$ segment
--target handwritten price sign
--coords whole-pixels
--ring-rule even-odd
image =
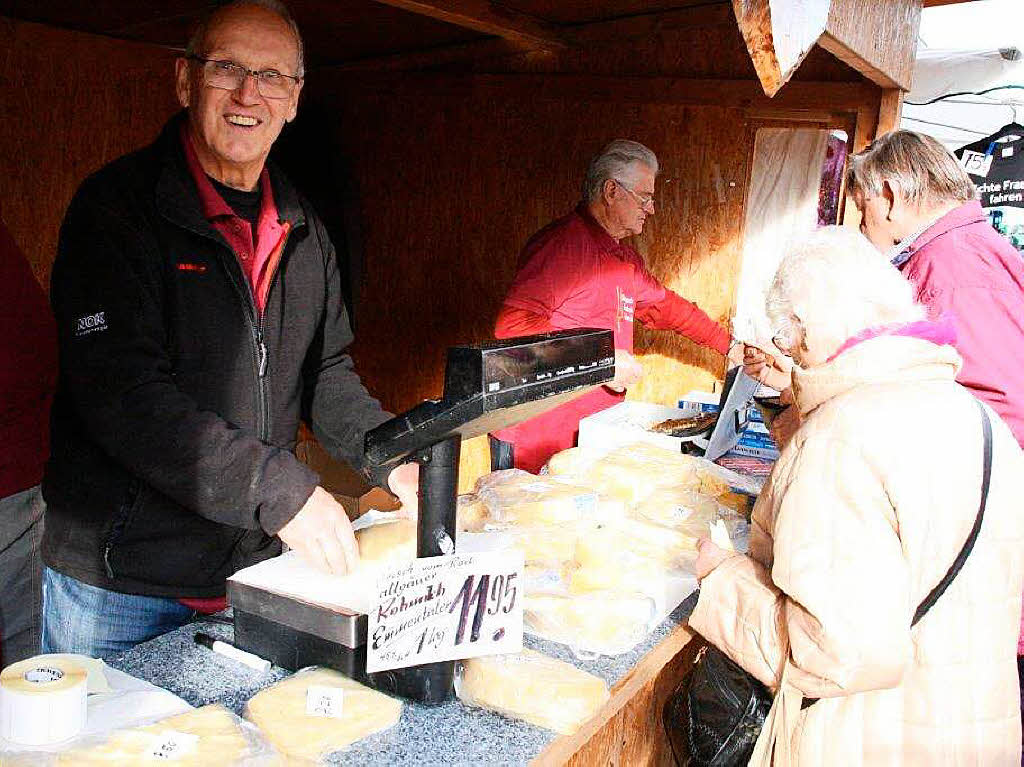
[[[376,605],[368,617],[367,672],[373,672],[440,661],[516,652],[522,649],[523,616],[522,611],[522,584],[523,557],[521,552],[503,551],[427,558],[389,568],[378,580]]]

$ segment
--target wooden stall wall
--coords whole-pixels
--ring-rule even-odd
[[[357,185],[363,277],[357,300],[356,365],[368,387],[391,409],[400,411],[441,392],[445,347],[492,337],[493,320],[514,275],[519,250],[533,232],[575,207],[586,163],[609,139],[625,135],[653,147],[661,162],[657,212],[636,244],[657,277],[698,304],[718,321],[729,321],[738,266],[749,148],[744,113],[741,109],[547,98],[531,100],[515,82],[488,81],[486,88],[431,93],[419,83],[394,79],[389,87],[357,81],[338,82],[332,94],[322,89],[308,108],[327,121]],[[692,388],[710,389],[723,373],[723,357],[665,333],[640,333],[637,346],[646,368],[645,381],[630,396],[671,404]],[[479,442],[467,447],[463,473],[467,479],[486,470],[486,452]]]
[[[0,60],[0,199],[4,218],[16,241],[25,253],[42,285],[47,288],[62,215],[76,188],[87,175],[118,156],[152,141],[165,120],[177,109],[173,88],[173,55],[164,49],[17,21],[0,17],[0,39],[4,40]]]

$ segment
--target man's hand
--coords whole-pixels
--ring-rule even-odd
[[[698,581],[702,580],[724,561],[732,556],[736,556],[737,552],[724,550],[712,542],[709,538],[705,537],[698,540],[697,545],[698,555],[695,564],[695,570]]]
[[[791,383],[791,375],[775,357],[754,346],[747,345],[743,346],[743,368],[745,373],[752,378],[780,392],[790,387]]]
[[[304,560],[318,569],[336,575],[344,575],[355,569],[359,561],[358,548],[350,521],[343,507],[325,490],[318,486],[300,510],[278,533],[278,537],[292,549],[297,551]]]
[[[748,348],[742,341],[734,340],[730,346],[726,356],[730,367],[744,364],[745,358],[745,350]]]
[[[643,370],[641,365],[632,354],[624,350],[615,349],[615,376],[611,382],[604,385],[615,392],[622,392],[640,380]]]
[[[402,505],[400,510],[403,516],[415,520],[418,514],[418,498],[419,464],[415,462],[409,462],[396,467],[388,476],[387,481],[392,493],[397,496]]]

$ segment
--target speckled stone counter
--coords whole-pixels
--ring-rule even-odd
[[[530,762],[558,737],[555,733],[482,710],[466,707],[456,700],[434,708],[407,702],[398,726],[355,744],[351,749],[332,755],[328,761],[334,765],[462,765],[498,764],[519,765]],[[290,674],[277,666],[262,675],[193,643],[193,635],[198,630],[230,640],[233,632],[230,624],[203,622],[189,625],[137,647],[109,662],[112,666],[175,693],[194,706],[220,702],[241,715],[245,702],[261,689]],[[624,655],[587,660],[576,658],[566,646],[526,637],[525,645],[571,663],[604,679],[612,687],[634,669],[641,659],[687,620],[696,600],[692,595],[634,650]]]

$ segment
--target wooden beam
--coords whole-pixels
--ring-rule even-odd
[[[732,0],[733,9],[749,54],[765,93],[770,97],[775,95],[787,82],[824,31],[833,0],[808,0],[798,3],[791,0]]]
[[[570,46],[594,45],[606,42],[651,38],[675,29],[715,26],[735,23],[732,11],[727,2],[710,5],[692,6],[661,12],[632,15],[609,20],[569,26],[560,30],[561,38]],[[523,47],[504,39],[487,39],[401,54],[350,61],[330,68],[339,71],[390,71],[420,69],[499,58],[536,51],[538,55],[545,55],[544,49]]]
[[[825,32],[819,41],[819,45],[883,88],[895,88],[910,89],[921,14],[921,0],[833,0]]]
[[[876,136],[890,132],[899,128],[904,96],[904,92],[899,89],[887,89],[882,91]]]
[[[499,37],[528,48],[558,49],[566,45],[558,29],[553,25],[485,0],[374,0],[380,3],[482,33]]]
[[[767,97],[758,82],[753,80],[727,80],[660,77],[611,77],[586,75],[417,73],[413,72],[357,73],[336,70],[338,87],[355,90],[370,89],[381,92],[410,90],[429,92],[432,98],[466,98],[473,94],[492,92],[522,99],[526,104],[532,100],[597,101],[620,103],[663,103],[690,106],[710,106],[748,109],[804,110],[820,114],[825,110],[831,113],[856,113],[865,109],[877,111],[880,94],[878,87],[862,82],[792,82],[774,98]]]

